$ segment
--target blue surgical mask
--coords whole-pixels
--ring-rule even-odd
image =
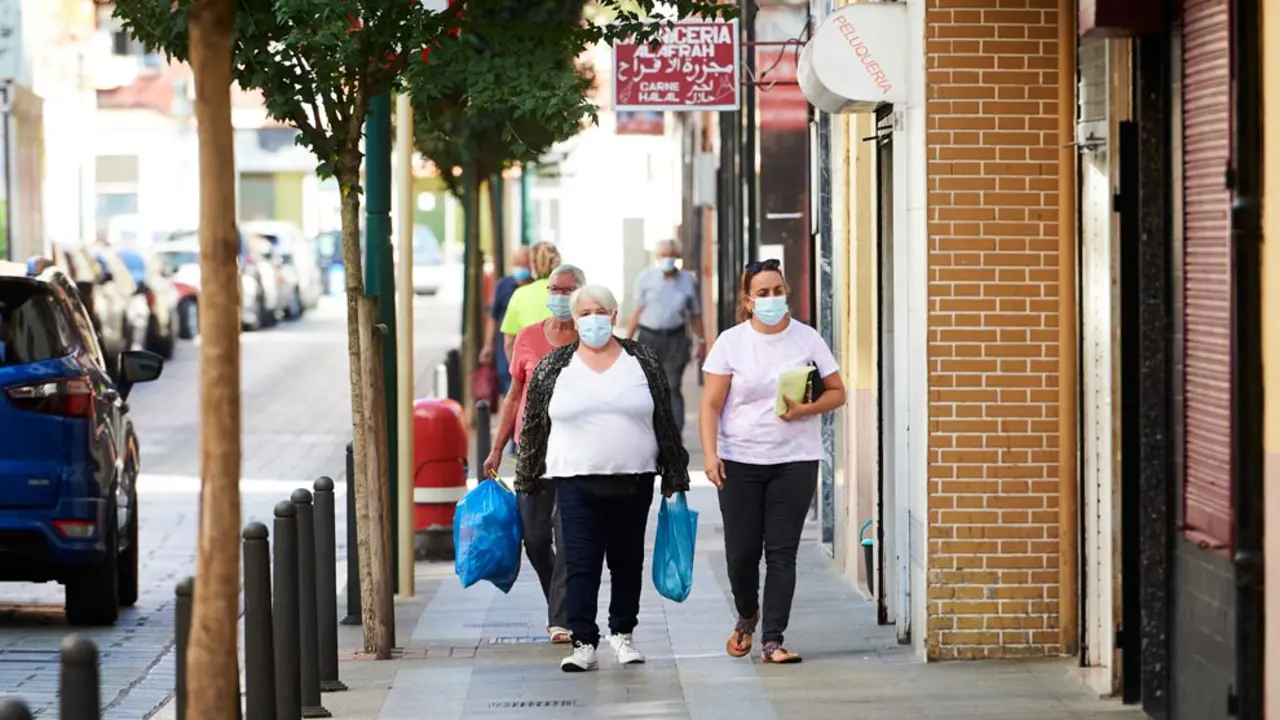
[[[550,294],[547,301],[546,306],[555,318],[559,320],[567,320],[571,318],[570,305],[570,297],[566,295]]]
[[[658,267],[664,272],[670,272],[676,269],[676,258],[672,257],[660,257],[658,260]]]
[[[786,296],[774,296],[770,297],[760,297],[754,298],[753,315],[766,325],[772,326],[777,324],[784,318],[788,311]]]
[[[581,341],[590,347],[598,349],[604,346],[613,334],[612,319],[607,315],[594,314],[580,317],[576,320],[578,332]]]
[[[531,272],[529,268],[523,267],[514,267],[511,274],[514,279],[519,282],[523,282],[527,280],[531,277]]]

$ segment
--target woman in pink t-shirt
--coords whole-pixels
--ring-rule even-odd
[[[554,349],[578,341],[578,332],[568,304],[573,292],[585,284],[585,274],[573,265],[560,265],[548,277],[548,307],[551,317],[522,329],[516,336],[512,348],[510,364],[511,384],[503,403],[497,430],[494,435],[491,451],[483,465],[485,478],[496,474],[501,463],[503,450],[514,435],[519,444],[519,429],[522,425],[528,384],[539,362]],[[560,527],[555,514],[556,495],[553,489],[540,493],[518,495],[525,551],[538,576],[548,603],[548,632],[553,643],[568,643],[572,637],[567,629],[566,578],[561,550],[562,544]]]
[[[767,663],[797,663],[802,657],[783,648],[796,582],[796,560],[803,527],[816,490],[819,462],[823,456],[820,416],[844,406],[845,391],[836,360],[817,330],[790,317],[787,306],[788,287],[777,259],[749,263],[742,275],[739,323],[718,336],[703,366],[705,379],[700,416],[700,431],[707,479],[719,489],[729,581],[739,619],[725,647],[731,656],[742,657],[750,652],[757,623],[763,619],[763,661]],[[786,413],[779,418],[775,409],[778,380],[783,373],[808,366],[816,367],[826,389],[810,403],[786,402]],[[767,568],[762,609],[759,593],[759,562],[763,553]]]

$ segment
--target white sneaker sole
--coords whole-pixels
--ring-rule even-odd
[[[590,666],[583,666],[570,662],[566,662],[561,664],[562,671],[570,673],[574,673],[589,672],[598,670],[598,663]]]

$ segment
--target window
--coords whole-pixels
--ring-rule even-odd
[[[71,353],[74,346],[70,329],[56,299],[48,289],[37,283],[26,281],[0,283],[0,368],[63,357]]]
[[[133,192],[112,192],[104,193],[100,192],[97,196],[96,211],[96,218],[100,227],[104,227],[114,217],[138,214],[138,195]]]

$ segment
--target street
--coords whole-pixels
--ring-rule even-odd
[[[100,648],[103,717],[114,720],[136,720],[152,715],[170,696],[174,683],[173,624],[173,587],[183,577],[194,573],[199,483],[198,343],[183,343],[158,382],[138,387],[130,398],[131,414],[141,442],[142,474],[139,483],[141,566],[140,598],[135,608],[123,610],[116,627],[88,631]],[[344,301],[331,296],[297,322],[283,323],[270,331],[242,334],[243,447],[242,522],[261,521],[270,525],[273,506],[297,487],[308,487],[321,474],[337,480],[338,557],[345,557],[345,446],[351,436]],[[63,589],[57,584],[0,584],[0,692],[22,695],[38,717],[57,711],[59,643],[71,630],[63,618]],[[458,306],[452,292],[445,298],[419,298],[415,303],[415,372],[419,397],[431,391],[435,367],[449,347],[458,347]]]

